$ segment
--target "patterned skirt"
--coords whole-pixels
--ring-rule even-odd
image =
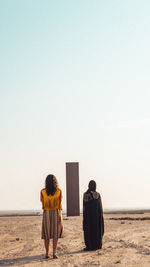
[[[42,239],[46,239],[47,240],[53,238],[53,239],[57,239],[59,236],[59,220],[58,211],[56,210],[44,210],[43,212],[42,229]]]

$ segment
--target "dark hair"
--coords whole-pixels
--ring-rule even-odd
[[[47,176],[45,182],[45,186],[47,195],[54,195],[58,188],[58,183],[56,177],[53,175],[51,174]]]
[[[88,187],[90,191],[96,191],[96,182],[93,180],[92,179],[89,183]]]

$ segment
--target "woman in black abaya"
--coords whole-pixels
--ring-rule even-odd
[[[104,232],[104,223],[103,214],[102,203],[100,194],[96,191],[96,184],[94,180],[89,181],[89,189],[84,193],[83,200],[83,222],[84,238],[85,244],[86,246],[84,250],[94,250],[101,249],[102,247],[102,240]]]

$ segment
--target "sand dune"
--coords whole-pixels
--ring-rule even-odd
[[[132,214],[105,214],[105,233],[103,241],[103,248],[104,249],[90,252],[83,252],[84,245],[82,227],[82,216],[78,217],[64,217],[64,238],[60,239],[58,245],[58,253],[59,259],[55,260],[51,258],[48,260],[44,260],[45,252],[43,242],[41,239],[41,226],[42,216],[2,217],[0,219],[0,266],[61,266],[66,267],[75,266],[73,267],[81,266],[122,267],[128,266],[143,267],[150,267],[150,214]]]

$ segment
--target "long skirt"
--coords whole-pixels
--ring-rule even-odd
[[[43,212],[42,229],[42,239],[43,239],[47,240],[53,238],[51,239],[55,239],[59,238],[60,232],[59,230],[60,218],[58,214],[58,211],[56,210],[44,210]]]

